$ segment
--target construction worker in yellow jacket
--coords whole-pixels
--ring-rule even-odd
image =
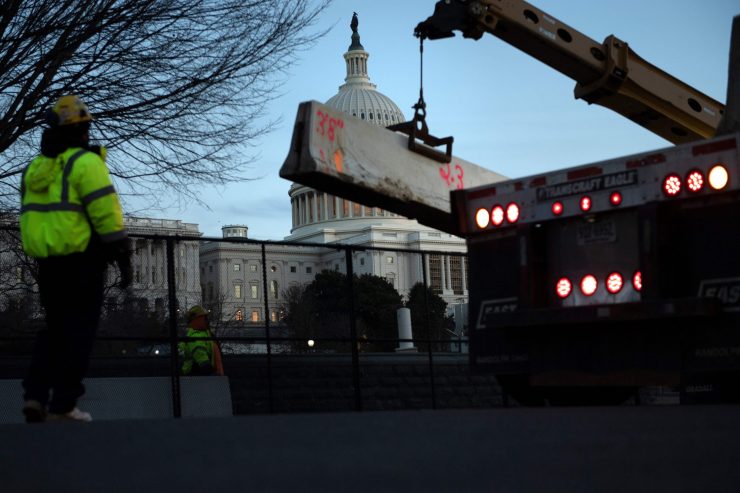
[[[47,113],[47,125],[41,140],[41,152],[23,172],[21,184],[21,206],[20,227],[24,252],[38,261],[38,284],[41,303],[45,311],[46,327],[37,334],[30,368],[23,382],[25,403],[23,410],[27,422],[54,420],[91,421],[91,415],[77,409],[77,399],[85,393],[82,381],[86,373],[98,325],[103,298],[104,279],[107,263],[116,263],[120,269],[122,289],[131,283],[130,252],[120,203],[105,163],[105,148],[89,146],[89,129],[93,119],[87,107],[77,96],[68,95],[60,98]]]
[[[207,311],[197,304],[189,309],[186,315],[188,326],[186,337],[190,340],[179,343],[179,348],[183,355],[182,374],[191,376],[224,375],[220,349],[217,342],[211,339],[213,336],[209,329]]]

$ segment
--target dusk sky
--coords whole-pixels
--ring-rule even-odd
[[[478,42],[458,36],[424,43],[424,94],[427,105],[427,122],[433,135],[454,137],[454,155],[513,178],[670,146],[668,142],[607,109],[573,98],[573,81],[488,33]],[[277,175],[286,156],[298,103],[310,100],[324,102],[334,95],[346,77],[343,55],[350,43],[350,22],[353,11],[359,14],[359,31],[364,49],[369,52],[368,70],[371,81],[410,118],[419,95],[419,41],[412,35],[415,25],[433,13],[435,0],[336,0],[319,21],[317,29],[332,28],[312,49],[298,53],[298,60],[284,80],[280,97],[271,104],[269,117],[282,119],[277,129],[257,143],[258,160],[243,174],[255,180],[224,187],[205,187],[201,195],[211,210],[198,205],[153,212],[151,216],[197,223],[205,236],[220,237],[223,224],[247,224],[250,238],[280,240],[291,232],[291,215],[288,191],[290,184]],[[540,0],[530,3],[597,42],[612,34],[627,42],[636,53],[649,62],[722,103],[726,100],[730,36],[733,16],[740,15],[738,0],[625,0],[617,3],[598,0]]]

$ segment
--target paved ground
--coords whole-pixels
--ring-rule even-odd
[[[242,417],[112,421],[106,422],[0,426],[0,489],[3,493],[26,492],[260,492],[264,491],[381,492],[389,491],[578,492],[707,492],[738,491],[740,480],[740,406],[671,406],[663,407],[504,409],[476,411],[418,411],[375,413],[254,416]]]

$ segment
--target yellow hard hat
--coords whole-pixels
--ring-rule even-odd
[[[187,311],[186,316],[188,323],[194,319],[199,316],[204,316],[208,314],[208,313],[201,305],[197,305],[192,307]]]
[[[71,125],[84,122],[89,122],[93,120],[92,116],[86,104],[76,95],[64,95],[47,111],[46,117],[47,123],[53,127],[67,125]]]

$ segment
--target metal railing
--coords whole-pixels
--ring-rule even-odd
[[[168,352],[173,416],[182,416],[181,400],[179,343],[187,341],[183,313],[190,305],[202,304],[211,309],[215,340],[224,347],[225,357],[234,359],[240,350],[254,350],[265,358],[269,413],[274,412],[273,367],[275,354],[304,354],[309,335],[314,344],[311,353],[338,354],[346,354],[349,345],[354,410],[363,411],[360,354],[370,348],[377,350],[409,342],[426,348],[431,408],[436,408],[435,357],[446,352],[461,352],[467,343],[464,335],[440,326],[439,314],[430,309],[430,284],[445,284],[457,292],[456,301],[465,300],[465,262],[444,259],[466,257],[460,252],[405,249],[334,244],[252,240],[244,238],[213,238],[185,235],[131,234],[136,275],[134,286],[125,292],[115,289],[116,274],[111,268],[95,358],[110,357],[140,358],[142,346]],[[21,254],[15,228],[2,228],[0,264],[7,277],[0,280],[0,359],[26,355],[30,347],[34,329],[44,323],[34,279],[34,263]],[[371,324],[358,299],[367,294],[357,294],[358,280],[384,264],[397,266],[385,270],[386,280],[402,282],[398,290],[407,294],[414,283],[420,283],[423,291],[423,316],[414,318],[423,322],[423,337],[401,338],[367,332]],[[327,320],[322,320],[322,313],[313,313],[314,319],[303,320],[308,329],[300,334],[295,321],[292,326],[281,320],[287,300],[279,285],[304,287],[319,275],[331,271],[343,273],[347,303],[343,319],[337,321],[337,312],[325,313]],[[318,329],[324,325],[345,331],[324,333]],[[429,258],[442,261],[430,271]],[[396,319],[382,313],[377,320]],[[443,337],[429,337],[435,330]],[[258,285],[257,291],[243,288]],[[261,305],[259,313],[255,308],[257,302]],[[372,269],[365,261],[376,264]],[[256,314],[259,320],[249,321]]]

